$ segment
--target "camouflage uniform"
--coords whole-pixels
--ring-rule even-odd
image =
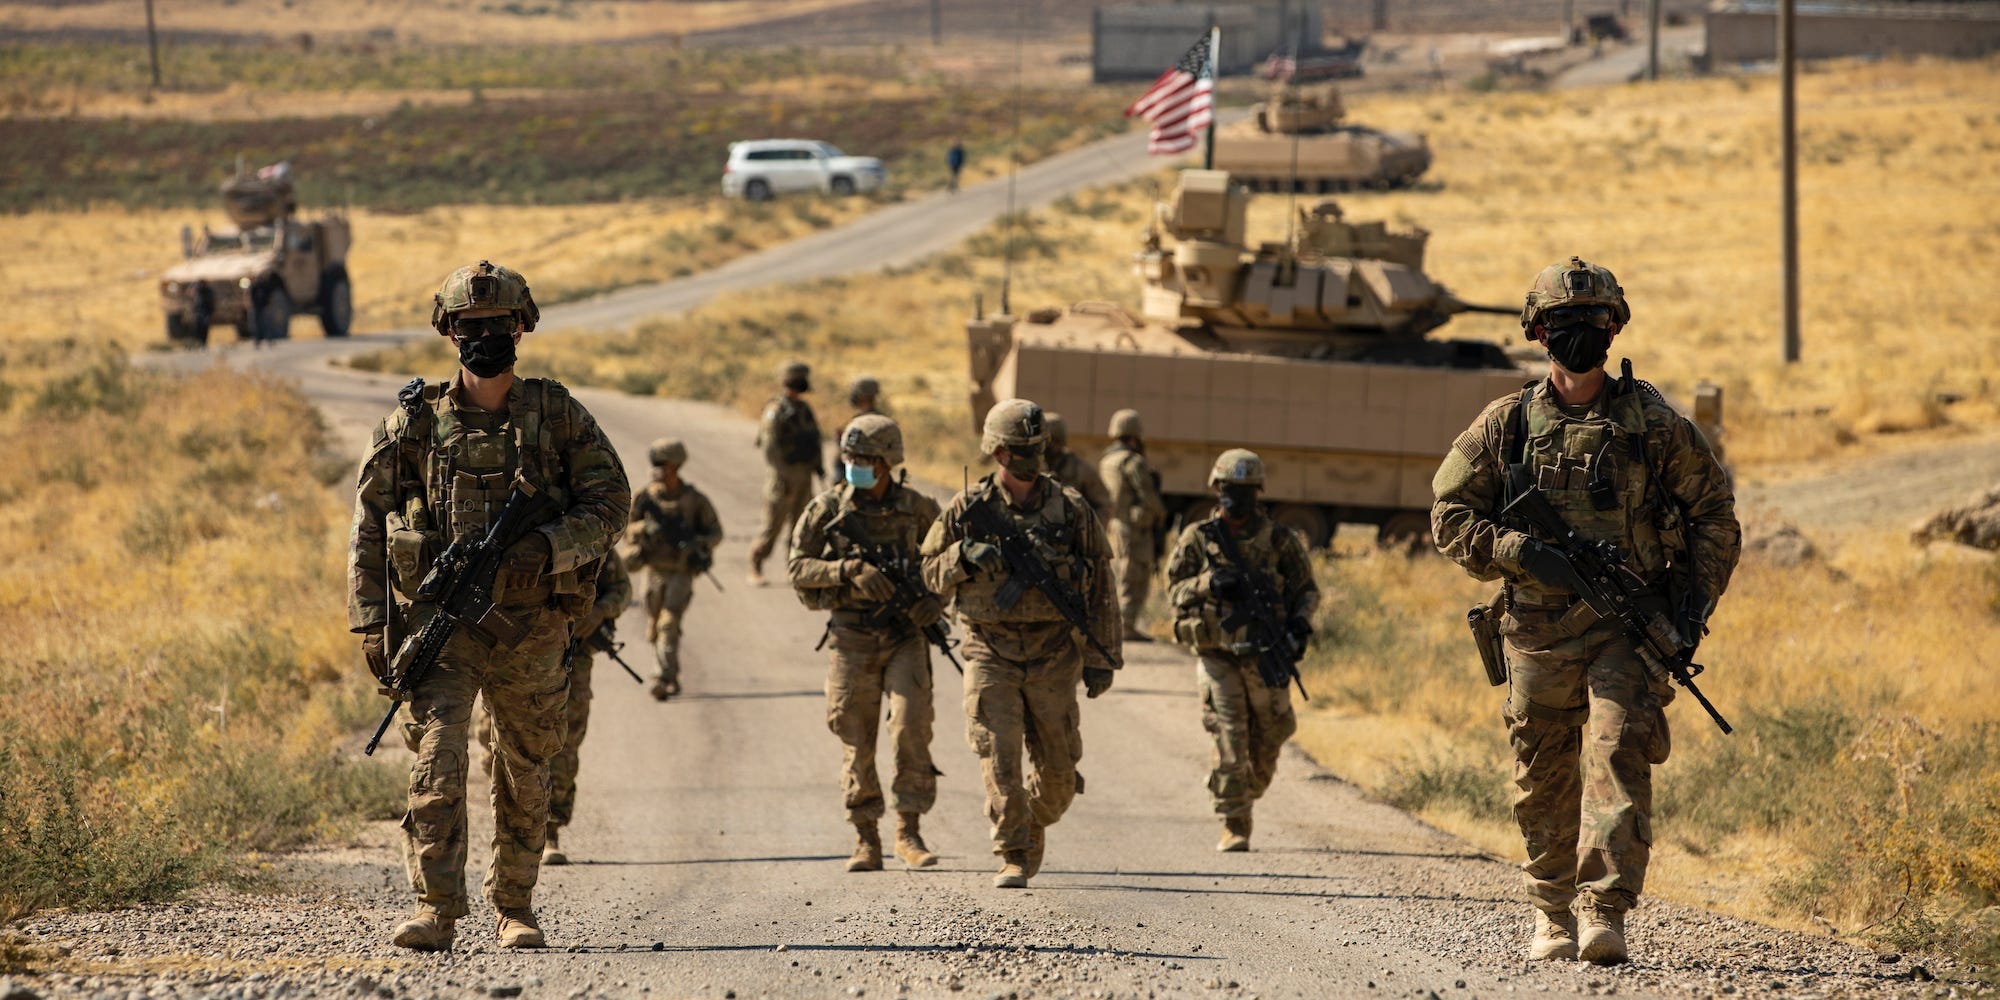
[[[1075,768],[1082,755],[1076,687],[1086,670],[1116,670],[1122,662],[1106,661],[1080,638],[1040,591],[1030,588],[1011,608],[1002,609],[995,598],[1010,575],[975,566],[966,553],[965,511],[974,503],[994,504],[1032,539],[1049,567],[1079,595],[1098,643],[1117,654],[1120,619],[1109,572],[1110,551],[1099,523],[1081,496],[1044,475],[1037,476],[1022,505],[1012,505],[996,472],[956,495],[927,533],[922,547],[925,583],[946,602],[954,602],[968,633],[963,647],[965,700],[969,744],[981,758],[994,848],[1013,867],[1032,858],[1027,874],[1038,868],[1044,828],[1058,822],[1084,783]],[[1033,446],[1038,450],[1043,440],[1035,408]],[[1009,400],[995,406],[996,413],[1025,401]],[[1033,773],[1023,771],[1023,746]]]
[[[1540,581],[1523,568],[1523,557],[1540,544],[1501,516],[1505,467],[1519,454],[1542,491],[1581,537],[1615,543],[1642,578],[1664,584],[1673,559],[1710,602],[1723,592],[1740,552],[1740,532],[1728,479],[1697,430],[1644,383],[1608,378],[1595,401],[1575,407],[1562,404],[1546,379],[1520,395],[1495,400],[1454,443],[1434,478],[1433,530],[1439,549],[1477,578],[1507,580],[1503,627],[1512,687],[1504,714],[1515,754],[1515,813],[1527,847],[1526,880],[1534,903],[1561,922],[1580,893],[1585,916],[1619,931],[1616,960],[1623,960],[1622,915],[1640,895],[1653,840],[1651,764],[1664,761],[1668,742],[1663,708],[1673,690],[1648,672],[1618,625],[1596,618],[1572,593]],[[1546,270],[1530,297],[1530,315],[1555,294],[1545,284],[1575,271],[1582,286],[1597,282],[1596,295],[1576,298],[1615,304],[1618,325],[1630,316],[1610,272],[1574,260]]]
[[[648,623],[647,641],[654,645],[659,672],[653,693],[660,698],[679,692],[680,653],[684,616],[693,596],[695,578],[710,565],[712,549],[722,540],[723,530],[711,501],[693,485],[683,481],[672,489],[655,480],[636,493],[632,498],[623,554],[628,569],[645,571],[642,600]],[[661,525],[669,523],[693,533],[699,553],[691,552],[657,540]]]
[[[517,471],[542,486],[563,511],[538,529],[551,553],[543,574],[526,586],[509,586],[505,570],[496,597],[501,608],[529,626],[527,639],[511,647],[488,648],[463,629],[454,635],[434,669],[414,691],[404,737],[415,754],[404,826],[410,880],[423,909],[449,921],[467,913],[463,875],[467,849],[466,774],[474,699],[483,693],[494,714],[498,751],[492,797],[497,829],[484,891],[497,910],[529,908],[550,815],[550,761],[562,750],[569,680],[561,657],[574,619],[590,610],[598,562],[607,552],[626,504],[627,486],[621,461],[589,413],[558,382],[514,378],[503,413],[478,410],[463,402],[459,377],[449,384],[424,386],[379,426],[359,475],[350,557],[349,627],[357,633],[379,633],[387,623],[391,580],[400,595],[411,595],[439,552],[453,539],[483,535],[503,504]],[[422,627],[435,609],[398,601],[398,640]]]
[[[773,550],[780,545],[781,536],[786,536],[812,495],[813,477],[825,475],[822,439],[812,407],[801,397],[780,395],[770,400],[761,416],[757,442],[768,468],[764,497],[766,517],[750,554],[753,578],[761,582],[762,565]],[[794,363],[785,369],[785,378],[805,378],[806,366]]]
[[[881,866],[875,828],[884,811],[884,796],[875,761],[885,693],[888,701],[887,725],[896,763],[889,804],[898,813],[900,826],[914,831],[916,817],[929,811],[936,799],[936,774],[930,750],[935,710],[929,645],[918,630],[940,620],[943,608],[935,599],[918,603],[907,623],[870,624],[869,617],[886,599],[865,595],[856,578],[878,572],[860,560],[859,546],[882,547],[913,569],[918,565],[918,545],[940,511],[935,500],[894,481],[879,499],[844,481],[811,501],[796,527],[788,562],[789,580],[808,609],[830,611],[828,628],[827,723],[845,748],[842,785],[847,818],[874,847],[875,869]],[[844,442],[877,425],[896,426],[881,415],[863,415],[843,435],[843,453],[859,455]],[[891,467],[902,460],[899,435]]]
[[[1231,599],[1215,594],[1211,585],[1217,573],[1260,574],[1277,588],[1288,621],[1309,621],[1321,599],[1305,549],[1297,534],[1257,512],[1239,529],[1232,529],[1219,510],[1209,518],[1184,528],[1168,561],[1168,596],[1175,610],[1174,636],[1198,654],[1197,679],[1202,696],[1204,726],[1214,740],[1214,764],[1207,784],[1215,814],[1246,820],[1273,778],[1282,746],[1298,727],[1287,688],[1270,688],[1262,679],[1254,653],[1242,654],[1244,635],[1225,633],[1220,623],[1232,615]],[[1211,532],[1232,531],[1245,566],[1231,566]],[[1239,824],[1247,841],[1248,824]]]
[[[1106,526],[1127,638],[1146,638],[1138,626],[1150,588],[1156,564],[1154,531],[1166,522],[1167,513],[1151,467],[1142,454],[1121,439],[1139,437],[1138,415],[1128,409],[1113,418],[1112,435],[1114,443],[1099,460],[1099,477],[1108,496],[1109,515]],[[1129,423],[1121,424],[1120,418],[1129,414]]]
[[[1102,478],[1085,460],[1068,448],[1066,426],[1060,414],[1050,413],[1045,417],[1050,439],[1046,463],[1046,472],[1065,487],[1075,490],[1083,496],[1102,523],[1109,518],[1111,501]]]

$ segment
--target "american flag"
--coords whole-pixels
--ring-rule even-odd
[[[1212,122],[1213,61],[1210,53],[1211,37],[1205,36],[1182,56],[1176,65],[1163,73],[1142,96],[1124,111],[1125,116],[1142,118],[1152,124],[1148,152],[1157,155],[1179,154],[1193,148],[1197,141],[1196,136]]]

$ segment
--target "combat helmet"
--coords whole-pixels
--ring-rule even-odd
[[[1061,414],[1052,412],[1045,412],[1044,419],[1049,445],[1058,450],[1066,449],[1068,442],[1067,424]]]
[[[1235,448],[1221,452],[1212,468],[1209,478],[1209,486],[1245,485],[1263,486],[1265,479],[1265,468],[1261,457],[1249,449]]]
[[[1143,432],[1140,414],[1136,409],[1120,409],[1111,416],[1107,433],[1109,437],[1116,439],[1126,437],[1143,437]]]
[[[879,414],[864,414],[857,417],[846,426],[840,437],[839,450],[843,456],[882,459],[892,468],[902,465],[904,458],[903,437],[899,426],[892,418]]]
[[[1547,310],[1563,307],[1596,305],[1609,308],[1612,323],[1622,326],[1630,320],[1630,310],[1621,288],[1609,270],[1572,255],[1567,262],[1549,265],[1539,273],[1527,295],[1521,319],[1525,339],[1534,339],[1533,328]]]
[[[440,335],[450,335],[450,319],[458,313],[475,309],[500,309],[510,311],[519,322],[523,331],[534,331],[540,315],[525,279],[517,271],[482,260],[476,264],[459,268],[446,278],[435,294],[431,325]]]
[[[656,467],[666,465],[681,466],[685,464],[687,459],[687,449],[681,440],[670,438],[661,438],[652,442],[648,451],[648,457],[651,464]]]
[[[991,408],[984,419],[981,446],[982,453],[989,455],[1003,447],[1013,450],[1039,450],[1047,440],[1047,427],[1043,411],[1038,404],[1026,399],[1014,398],[1001,401]]]
[[[809,387],[811,369],[809,365],[801,361],[789,361],[780,367],[779,380],[781,385],[788,385],[795,380],[805,384]]]
[[[862,398],[879,399],[881,392],[881,386],[877,379],[867,376],[863,376],[855,379],[849,386],[848,397],[852,404]]]

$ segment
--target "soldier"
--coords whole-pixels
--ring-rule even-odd
[[[1156,560],[1155,530],[1166,523],[1166,511],[1154,471],[1145,459],[1140,414],[1134,409],[1121,409],[1112,416],[1107,434],[1115,441],[1100,459],[1098,473],[1108,499],[1109,514],[1106,521],[1123,618],[1125,641],[1152,642],[1152,638],[1139,629],[1139,623],[1150,588]]]
[[[1214,740],[1214,764],[1208,782],[1214,812],[1223,818],[1224,830],[1216,850],[1227,852],[1249,851],[1253,805],[1270,785],[1283,745],[1297,729],[1289,687],[1267,685],[1241,630],[1226,632],[1221,623],[1230,618],[1253,578],[1268,581],[1286,618],[1285,627],[1302,642],[1311,638],[1311,619],[1321,597],[1303,544],[1296,533],[1267,518],[1258,508],[1266,471],[1260,456],[1242,448],[1221,453],[1208,479],[1220,502],[1216,514],[1183,530],[1168,563],[1169,598],[1175,610],[1174,637],[1198,654],[1197,678],[1203,704],[1203,724]],[[1241,563],[1233,561],[1225,554],[1232,546]],[[1217,533],[1227,533],[1230,546]]]
[[[520,643],[489,646],[463,628],[454,634],[434,668],[412,691],[404,737],[415,755],[403,825],[409,874],[419,905],[392,935],[396,946],[430,951],[450,947],[456,920],[467,913],[463,872],[467,849],[466,774],[474,700],[482,693],[494,716],[496,745],[494,858],[483,887],[498,916],[497,934],[503,947],[540,947],[545,942],[531,905],[550,817],[550,762],[563,747],[568,678],[562,655],[573,621],[590,611],[598,562],[608,551],[628,498],[622,463],[588,411],[554,380],[516,378],[513,368],[517,343],[540,316],[525,282],[517,272],[482,261],[451,273],[434,296],[432,326],[456,344],[462,369],[447,385],[410,384],[400,396],[402,405],[384,420],[360,469],[350,557],[349,627],[363,636],[363,656],[378,680],[389,677],[389,651],[436,613],[429,603],[401,604],[395,594],[413,595],[436,556],[454,540],[483,537],[520,475],[559,505],[558,513],[509,548],[493,590],[497,607],[527,630]]]
[[[1084,782],[1075,767],[1082,754],[1075,686],[1081,679],[1092,699],[1108,690],[1119,667],[1118,613],[1104,532],[1080,495],[1038,472],[1047,434],[1041,409],[1029,400],[1011,399],[996,404],[985,417],[981,448],[1000,468],[956,496],[927,533],[922,547],[925,583],[946,602],[954,602],[966,627],[964,687],[969,742],[981,759],[995,851],[1004,861],[993,882],[997,888],[1024,888],[1041,867],[1047,826],[1057,823]],[[1087,644],[1042,590],[1030,587],[1009,603],[1013,571],[994,539],[968,530],[969,508],[983,503],[1014,524],[1032,544],[1036,556],[1080,603],[1095,644]],[[1034,775],[1023,773],[1023,743]]]
[[[1059,413],[1045,413],[1045,419],[1049,440],[1045,464],[1048,474],[1064,486],[1076,490],[1083,495],[1101,522],[1109,516],[1110,500],[1102,480],[1083,458],[1068,449],[1068,436],[1065,422]]]
[[[896,853],[909,868],[931,867],[938,860],[921,839],[920,818],[935,802],[937,774],[930,753],[934,708],[929,645],[920,630],[942,619],[942,604],[929,594],[884,621],[884,604],[897,597],[898,575],[906,586],[922,586],[917,574],[919,543],[940,512],[937,502],[891,478],[904,456],[901,428],[887,415],[863,414],[850,423],[839,438],[846,479],[812,500],[795,529],[788,564],[789,580],[808,609],[828,610],[829,670],[826,683],[828,726],[844,745],[843,789],[848,821],[857,829],[857,843],[847,871],[880,871],[884,862],[877,824],[884,813],[884,798],[876,767],[876,745],[885,693],[896,767],[889,802],[897,814]]]
[[[765,519],[750,555],[749,584],[760,587],[767,585],[761,568],[783,535],[787,535],[812,494],[813,478],[826,476],[821,437],[814,412],[803,396],[810,391],[810,367],[802,362],[790,362],[781,371],[782,394],[771,399],[762,415],[757,440],[768,468],[765,492]]]
[[[880,405],[881,390],[879,381],[872,377],[863,376],[855,379],[849,386],[848,401],[853,410],[851,419],[867,414],[887,414],[887,410]],[[837,451],[833,463],[831,483],[836,486],[845,481],[846,469],[842,458]]]
[[[695,578],[711,568],[714,549],[724,535],[713,506],[707,496],[679,476],[688,452],[679,440],[661,438],[648,447],[653,479],[632,497],[622,556],[628,569],[647,571],[642,599],[647,617],[647,642],[654,646],[659,674],[649,692],[661,702],[681,692],[679,651],[683,630],[683,616],[692,598]]]
[[[1741,547],[1730,483],[1698,431],[1642,381],[1608,378],[1603,368],[1611,341],[1631,318],[1622,290],[1609,270],[1574,258],[1542,270],[1528,294],[1521,320],[1526,337],[1544,346],[1552,362],[1547,379],[1489,405],[1446,455],[1434,481],[1433,531],[1440,550],[1480,579],[1504,579],[1502,627],[1512,688],[1504,711],[1515,756],[1515,814],[1527,847],[1526,882],[1537,913],[1529,959],[1575,959],[1608,965],[1626,960],[1622,918],[1641,893],[1653,833],[1651,765],[1665,761],[1669,745],[1663,707],[1674,691],[1647,668],[1617,622],[1601,620],[1575,595],[1583,580],[1559,550],[1502,514],[1512,482],[1535,486],[1584,540],[1615,543],[1635,571],[1701,620],[1728,583]],[[1701,621],[1686,617],[1679,626],[1699,630]]]
[[[580,746],[586,734],[592,697],[593,649],[587,643],[596,635],[608,641],[613,636],[617,618],[630,606],[632,595],[630,577],[619,558],[607,557],[601,561],[595,584],[595,595],[590,611],[572,626],[571,640],[565,651],[570,678],[563,746],[550,763],[551,788],[548,827],[540,861],[544,865],[567,865],[568,857],[559,847],[558,830],[569,824],[573,816],[577,773],[580,765]],[[492,773],[494,733],[491,708],[482,699],[478,712],[477,734],[482,747],[482,769],[490,777]]]

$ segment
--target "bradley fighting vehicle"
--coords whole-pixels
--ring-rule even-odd
[[[1455,297],[1422,271],[1426,231],[1392,232],[1381,222],[1347,222],[1331,201],[1302,212],[1291,244],[1245,244],[1246,191],[1222,171],[1187,170],[1133,263],[1145,286],[1138,313],[1103,301],[1015,316],[977,318],[968,324],[974,425],[997,398],[1025,397],[1066,416],[1076,450],[1089,457],[1110,443],[1102,434],[1116,409],[1135,407],[1146,421],[1148,458],[1159,472],[1170,509],[1191,520],[1209,500],[1206,477],[1218,452],[1240,446],[1257,450],[1267,461],[1265,499],[1275,518],[1299,530],[1311,544],[1325,544],[1339,522],[1375,524],[1383,539],[1407,539],[1427,532],[1433,473],[1455,438],[1492,399],[1517,391],[1532,377],[1493,342],[1427,338],[1461,312],[1519,313],[1516,307],[1472,306]],[[1175,241],[1163,246],[1160,228]]]
[[[326,337],[347,336],[352,322],[351,288],[344,262],[352,239],[348,220],[337,212],[308,222],[295,218],[296,206],[289,163],[279,163],[249,175],[240,171],[221,187],[225,207],[235,228],[203,231],[198,241],[183,229],[183,261],[161,273],[160,288],[169,342],[189,346],[204,345],[214,324],[232,324],[240,338],[261,341],[287,337],[291,317],[304,313],[317,315]]]
[[[1429,168],[1432,156],[1424,135],[1412,132],[1385,132],[1363,126],[1342,124],[1346,115],[1337,90],[1330,85],[1316,88],[1280,88],[1256,108],[1255,117],[1219,128],[1215,134],[1213,164],[1253,190],[1297,190],[1322,192],[1357,187],[1390,188],[1408,185]]]

